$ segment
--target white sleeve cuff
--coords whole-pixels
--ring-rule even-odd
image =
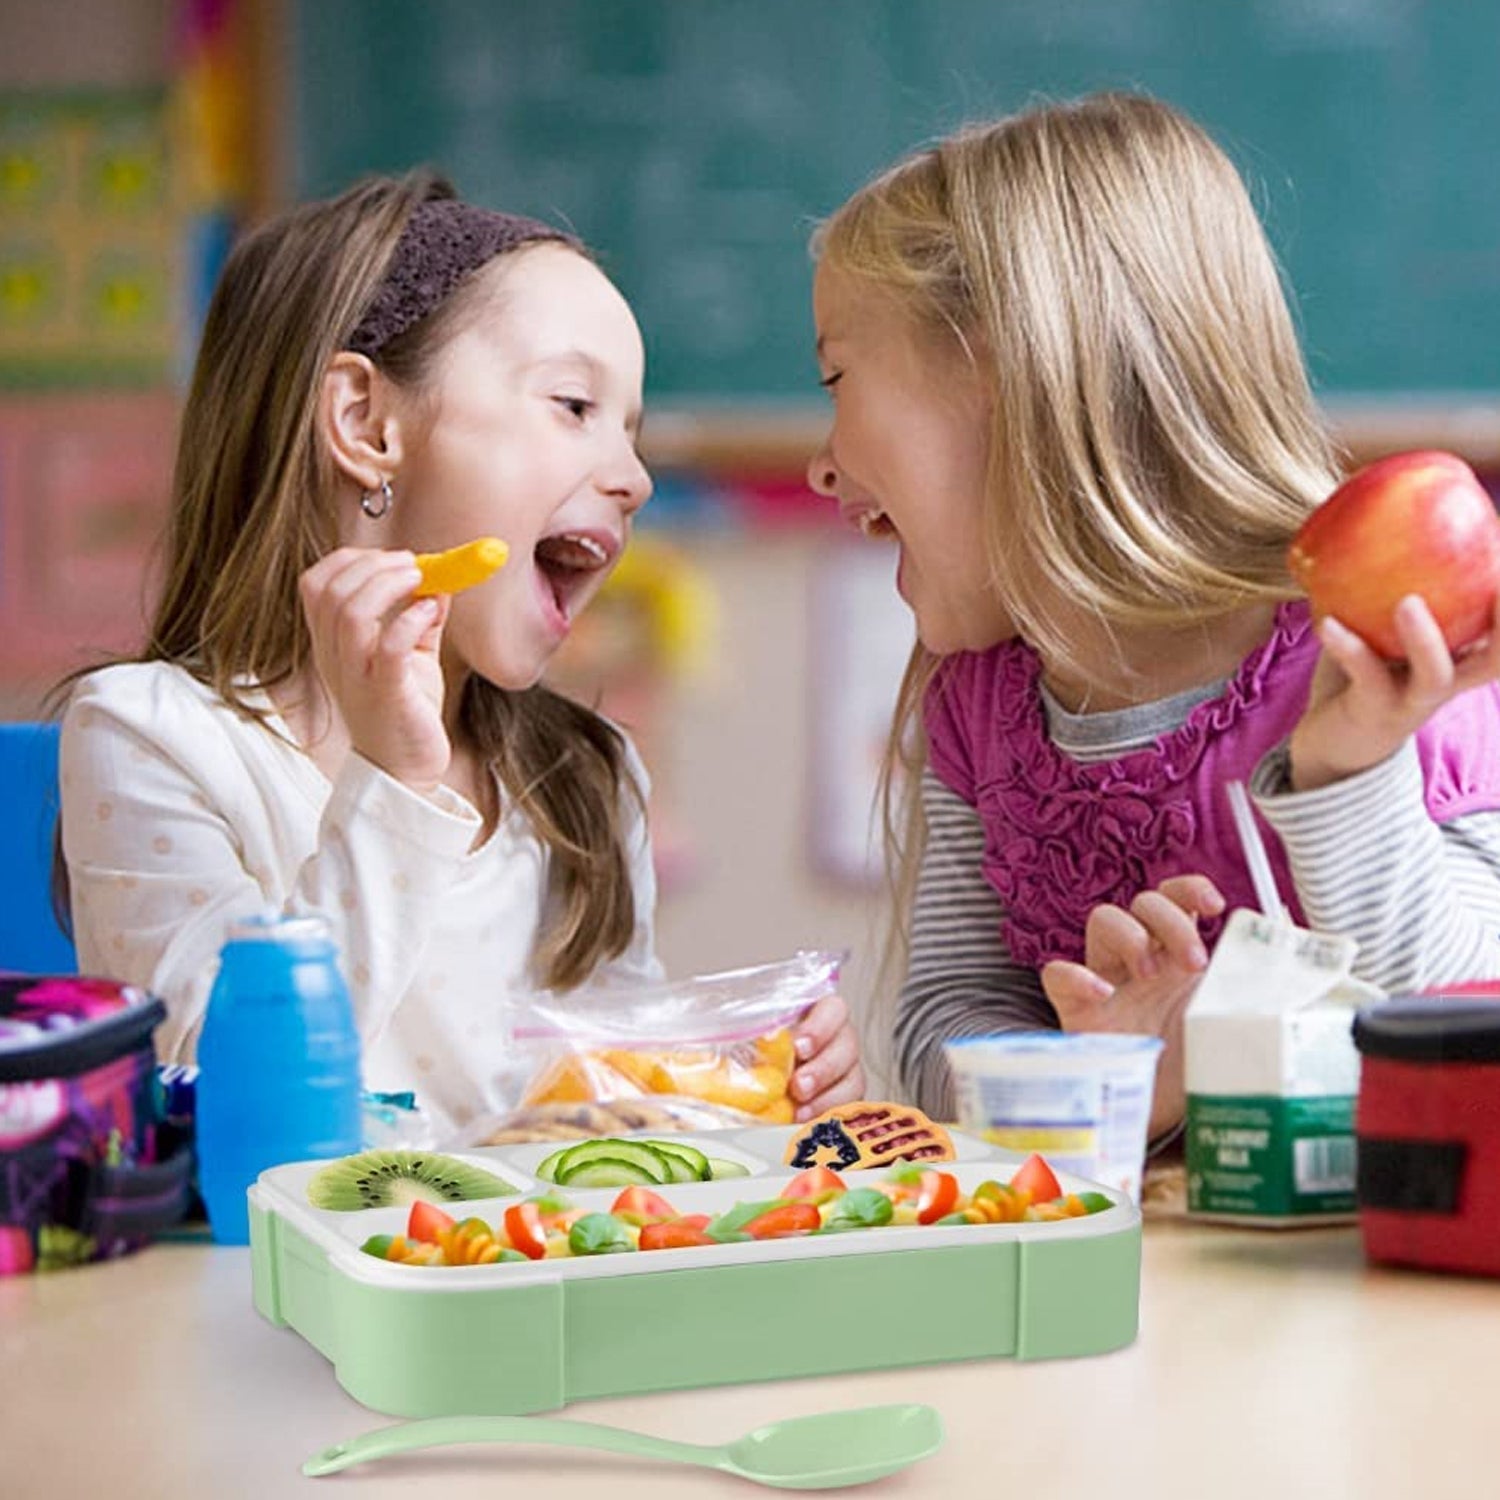
[[[443,859],[461,858],[471,847],[483,821],[474,806],[450,788],[440,785],[429,798],[411,789],[357,753],[350,753],[337,777],[324,815],[325,822],[347,827],[370,821],[402,842]]]

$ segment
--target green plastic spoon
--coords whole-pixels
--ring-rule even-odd
[[[316,1477],[398,1452],[427,1447],[495,1441],[588,1448],[712,1468],[775,1488],[832,1489],[872,1481],[934,1454],[942,1443],[943,1431],[939,1413],[928,1405],[902,1404],[809,1414],[764,1426],[728,1445],[716,1446],[671,1441],[598,1424],[561,1419],[517,1416],[461,1416],[420,1420],[378,1428],[321,1451],[301,1466],[304,1475]]]

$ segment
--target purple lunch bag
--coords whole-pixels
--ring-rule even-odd
[[[192,1154],[163,1119],[151,1035],[166,1013],[161,1001],[131,986],[102,979],[0,974],[0,1276],[85,1263],[128,1253],[182,1218],[191,1200]]]

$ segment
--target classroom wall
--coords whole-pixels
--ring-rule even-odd
[[[670,716],[654,773],[671,781],[674,802],[691,833],[696,865],[661,901],[658,926],[662,956],[673,973],[694,973],[776,959],[805,946],[850,951],[847,994],[861,1008],[870,997],[885,901],[879,889],[862,889],[817,871],[811,835],[818,816],[811,772],[814,735],[820,731],[814,696],[823,688],[815,630],[817,593],[826,556],[825,538],[813,533],[760,535],[707,535],[690,539],[691,552],[720,601],[719,651],[708,680],[682,695]]]
[[[157,82],[163,77],[169,41],[173,0],[6,0],[0,11],[0,88],[130,87]]]
[[[683,975],[777,959],[805,946],[850,950],[849,997],[861,1005],[870,986],[880,894],[820,875],[813,869],[808,838],[813,647],[809,624],[824,533],[796,527],[769,532],[690,533],[680,537],[718,603],[717,647],[702,676],[673,697],[651,746],[653,775],[671,786],[673,807],[687,837],[688,865],[666,883],[659,910],[659,944],[670,973]],[[0,88],[124,87],[161,80],[170,39],[172,0],[6,0],[0,23]],[[48,677],[40,673],[0,689],[0,717],[30,717]]]

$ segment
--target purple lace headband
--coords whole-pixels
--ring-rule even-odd
[[[450,197],[421,202],[410,214],[372,301],[344,347],[373,358],[379,351],[445,302],[465,278],[497,256],[530,242],[551,241],[581,249],[576,237],[536,220],[481,208]]]

